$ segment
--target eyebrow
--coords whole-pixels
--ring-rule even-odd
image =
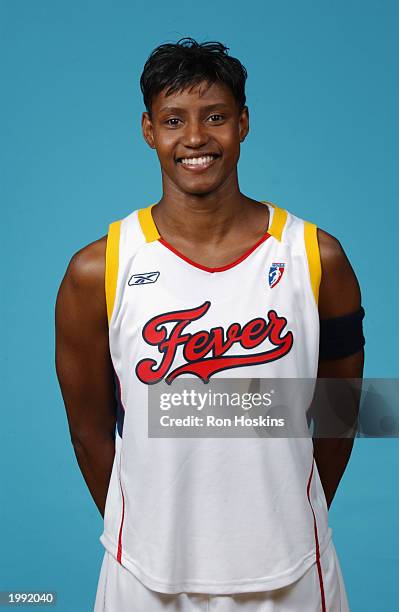
[[[226,104],[222,102],[215,102],[217,103],[207,105],[200,108],[204,111],[209,111],[216,108],[229,108],[229,105]],[[182,107],[176,107],[166,106],[161,108],[159,112],[172,112],[177,113],[186,112],[186,109]]]

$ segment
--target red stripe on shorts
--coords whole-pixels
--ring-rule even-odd
[[[320,559],[320,553],[319,546],[318,533],[315,514],[311,503],[310,496],[310,488],[313,474],[314,466],[314,458],[313,458],[311,471],[308,482],[307,487],[307,495],[310,506],[312,511],[314,524],[314,528],[316,548],[316,561],[318,573],[320,589],[321,597],[322,612],[326,612],[326,607],[324,587],[323,580],[321,564]]]

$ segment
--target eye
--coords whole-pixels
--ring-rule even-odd
[[[224,119],[223,115],[219,114],[214,114],[210,116],[209,119],[213,121],[210,122],[215,122],[220,121]]]
[[[165,121],[166,124],[172,127],[176,127],[177,126],[179,121],[181,121],[177,118],[170,118]]]

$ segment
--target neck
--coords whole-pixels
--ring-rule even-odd
[[[214,192],[199,195],[185,193],[181,191],[165,177],[163,177],[163,195],[157,206],[153,209],[155,221],[161,233],[165,233],[173,235],[183,235],[187,241],[210,244],[218,241],[230,231],[239,226],[245,214],[244,205],[248,200],[239,190],[237,175],[230,178]]]

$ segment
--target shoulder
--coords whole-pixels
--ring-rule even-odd
[[[63,339],[74,343],[79,341],[91,334],[105,334],[107,329],[107,317],[105,291],[105,254],[107,237],[105,236],[78,250],[70,260],[56,296],[55,313],[56,336],[58,340]]]
[[[82,248],[71,257],[57,294],[56,301],[56,320],[58,324],[69,322],[79,324],[83,321],[98,321],[105,324],[106,320],[105,273],[105,258],[107,235]]]
[[[318,227],[317,230],[317,235],[319,246],[321,259],[324,260],[324,264],[331,264],[333,263],[338,264],[342,263],[347,259],[345,253],[341,244],[339,240],[334,236]]]
[[[71,283],[77,289],[92,289],[101,283],[104,283],[105,271],[105,257],[107,240],[107,236],[104,236],[82,248],[74,254],[71,258],[65,275]]]
[[[361,302],[360,288],[356,275],[340,241],[335,237],[322,229],[318,228],[317,235],[319,246],[321,269],[322,270],[319,297],[319,312],[321,318],[329,318],[341,316],[355,311],[360,308]]]

